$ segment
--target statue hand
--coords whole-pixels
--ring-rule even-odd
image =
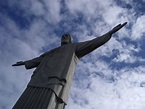
[[[18,63],[11,65],[14,66],[20,66],[26,64],[22,61],[21,61],[17,62]]]
[[[127,22],[126,22],[122,24],[120,24],[116,26],[110,31],[108,32],[111,34],[115,33],[116,32],[121,29],[121,28],[127,24]]]

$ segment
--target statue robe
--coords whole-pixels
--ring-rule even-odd
[[[59,101],[61,103],[67,104],[69,94],[73,76],[74,74],[75,67],[79,59],[85,55],[91,52],[97,48],[104,44],[111,38],[111,33],[110,35],[109,32],[101,36],[89,41],[77,43],[72,43],[64,45],[61,46],[47,52],[38,57],[31,60],[25,61],[25,65],[26,69],[30,69],[36,67],[37,67],[34,72],[28,85],[28,87],[32,87],[43,88],[51,90],[55,95],[55,96]]]

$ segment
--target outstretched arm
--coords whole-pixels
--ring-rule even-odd
[[[30,69],[38,66],[43,59],[45,55],[42,55],[40,56],[30,60],[24,61],[15,62],[17,63],[12,65],[13,66],[18,66],[25,65],[26,70],[27,69]]]
[[[76,53],[76,54],[78,57],[79,58],[80,58],[96,49],[97,48],[101,46],[107,42],[108,41],[109,41],[113,33],[117,32],[119,30],[127,24],[127,22],[125,22],[125,23],[117,25],[118,26],[115,26],[112,30],[101,36],[89,41],[83,42],[77,44]]]
[[[11,66],[18,66],[25,65],[26,70],[27,69],[30,69],[38,66],[45,57],[45,56],[53,51],[54,50],[49,50],[51,51],[48,51],[38,57],[34,58],[30,60],[25,61],[21,61],[17,62]]]

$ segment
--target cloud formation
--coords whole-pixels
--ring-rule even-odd
[[[99,0],[53,0],[41,0],[43,1],[35,0],[21,0],[19,1],[15,0],[11,1],[6,0],[0,2],[0,57],[1,61],[0,66],[0,106],[1,109],[11,109],[27,85],[34,69],[27,71],[22,67],[11,67],[12,64],[18,61],[31,59],[43,53],[60,45],[60,38],[63,33],[68,32],[73,36],[75,42],[80,41],[78,42],[89,40],[99,36],[107,32],[119,23],[128,22],[127,26],[123,28],[113,36],[109,42],[81,59],[76,69],[71,90],[68,104],[66,109],[75,109],[73,108],[82,109],[104,109],[108,108],[115,109],[144,109],[145,95],[145,58],[144,51],[145,17],[143,13],[144,0],[136,2],[132,0],[104,0],[103,2]]]

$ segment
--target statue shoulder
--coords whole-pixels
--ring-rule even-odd
[[[50,54],[55,51],[58,47],[53,49],[52,49],[48,51],[47,51],[40,56],[44,56]]]

